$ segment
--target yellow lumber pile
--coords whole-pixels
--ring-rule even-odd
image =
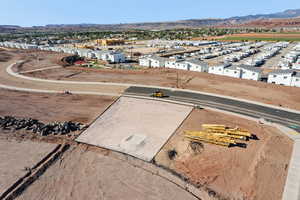
[[[197,141],[210,143],[218,145],[227,146],[235,145],[237,144],[236,140],[241,140],[245,141],[249,138],[251,137],[251,133],[248,131],[237,127],[235,128],[231,128],[224,126],[226,125],[210,124],[203,124],[202,127],[202,131],[185,131],[185,137],[192,141]]]

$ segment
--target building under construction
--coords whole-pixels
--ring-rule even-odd
[[[120,45],[124,45],[125,43],[126,42],[122,39],[97,39],[99,40],[95,40],[96,44],[102,46],[107,46]]]

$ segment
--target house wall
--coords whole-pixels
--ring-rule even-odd
[[[242,69],[241,77],[242,79],[255,80],[257,81],[260,80],[261,76],[261,73],[257,72],[255,72],[248,70]]]
[[[150,62],[150,67],[164,67],[164,62],[162,62],[158,60],[149,58]]]
[[[188,63],[188,69],[191,71],[204,72],[208,72],[208,66],[203,66],[191,63]]]
[[[241,70],[239,69],[234,70],[232,69],[224,69],[223,74],[223,75],[236,78],[240,78],[241,76]]]
[[[270,74],[268,77],[268,83],[273,83],[282,85],[291,86],[292,75],[290,74]]]
[[[300,87],[300,77],[292,77],[291,86]]]
[[[139,61],[139,65],[141,66],[150,67],[150,60],[147,58],[140,58]]]
[[[224,67],[225,66],[215,66],[213,67],[209,67],[208,69],[208,73],[216,74],[219,75],[223,75]]]
[[[167,68],[176,68],[175,63],[177,62],[175,61],[166,61],[165,66]]]
[[[117,54],[115,53],[113,54],[108,54],[108,59],[112,62],[116,63],[120,63],[125,62],[125,58],[124,54],[118,53]]]
[[[188,66],[186,62],[179,62],[175,63],[175,68],[178,69],[184,70],[188,70]]]

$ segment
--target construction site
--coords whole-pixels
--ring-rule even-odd
[[[293,151],[294,141],[290,138],[298,136],[297,132],[284,131],[281,124],[277,126],[277,122],[285,116],[282,109],[300,109],[298,88],[288,87],[213,75],[167,69],[163,70],[153,69],[133,70],[107,69],[89,69],[76,66],[65,66],[61,59],[67,55],[50,52],[8,49],[2,49],[0,53],[0,103],[0,140],[1,158],[6,161],[0,163],[0,199],[36,200],[41,199],[142,199],[232,200],[237,199],[271,200],[283,199]],[[173,92],[183,93],[182,89],[186,89],[216,94],[215,98],[225,95],[236,98],[245,99],[244,103],[261,102],[256,104],[278,110],[263,114],[249,109],[254,109],[252,104],[242,109],[242,102],[233,113],[230,106],[224,106],[224,111],[219,107],[195,101],[188,102],[193,96],[173,97],[173,93],[165,91],[167,86]],[[152,92],[136,93],[130,92],[131,84],[142,84],[150,89],[154,85],[163,87]],[[286,123],[298,125],[298,114],[294,120],[287,116]]]

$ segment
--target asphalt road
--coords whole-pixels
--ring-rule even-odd
[[[277,123],[291,128],[299,132],[300,132],[300,114],[295,113],[282,110],[278,109],[250,103],[219,97],[189,92],[181,91],[162,90],[157,88],[137,87],[130,87],[125,90],[125,94],[131,95],[142,96],[148,96],[157,90],[161,90],[166,96],[165,98],[172,100],[183,102],[190,103],[201,106],[205,106],[223,110],[256,118],[262,118],[267,121]]]

